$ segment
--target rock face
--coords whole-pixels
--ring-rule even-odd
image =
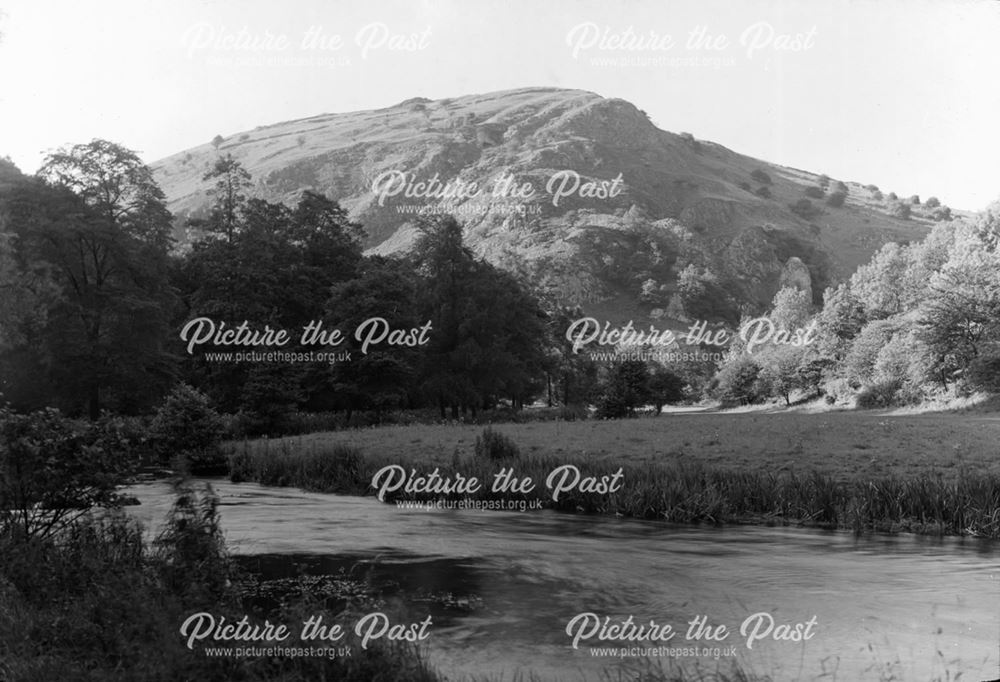
[[[793,287],[805,292],[811,300],[813,293],[810,270],[801,259],[793,256],[787,260],[781,271],[778,284],[779,288],[789,287]]]
[[[368,250],[385,254],[405,251],[413,244],[419,211],[451,212],[464,224],[467,242],[480,255],[523,276],[553,302],[584,305],[611,320],[648,317],[655,308],[669,312],[678,272],[691,263],[711,271],[729,286],[729,294],[737,303],[757,309],[769,302],[783,278],[816,289],[847,276],[886,241],[919,238],[925,228],[916,221],[901,222],[873,210],[851,196],[865,191],[854,183],[844,208],[828,208],[808,224],[788,209],[819,176],[754,160],[712,143],[658,129],[642,111],[626,101],[577,90],[532,88],[433,101],[415,97],[386,109],[319,116],[265,126],[226,137],[217,150],[210,142],[151,164],[178,220],[177,238],[184,240],[184,219],[204,214],[211,204],[210,183],[201,179],[219,154],[231,154],[253,175],[253,196],[291,203],[307,188],[338,200],[366,229]],[[758,195],[757,169],[770,176],[769,199]],[[640,298],[640,289],[648,279],[656,280],[658,296]]]

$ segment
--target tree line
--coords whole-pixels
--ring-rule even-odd
[[[448,215],[420,221],[420,237],[411,253],[396,258],[363,254],[363,230],[336,201],[307,190],[291,206],[250,197],[251,177],[232,156],[219,156],[203,178],[212,184],[212,206],[204,216],[186,221],[191,247],[180,251],[171,238],[174,220],[151,173],[134,152],[111,142],[96,140],[50,154],[37,176],[24,176],[8,161],[0,161],[0,370],[2,399],[23,412],[48,406],[95,419],[103,412],[148,414],[177,383],[188,383],[208,395],[220,411],[243,414],[263,432],[281,428],[282,421],[296,411],[382,414],[393,409],[432,407],[444,418],[456,418],[505,404],[516,410],[541,396],[551,404],[585,405],[621,392],[621,380],[602,375],[586,354],[573,354],[564,337],[566,325],[580,310],[543,307],[523,281],[475,256],[463,240],[461,225]],[[292,330],[320,320],[329,328],[351,330],[367,318],[382,317],[394,328],[413,328],[430,321],[432,328],[425,346],[372,348],[343,363],[263,363],[209,362],[203,353],[187,354],[177,331],[194,317]],[[680,379],[662,382],[662,376],[640,391],[607,400],[611,417],[631,412],[640,401],[659,400],[655,387],[664,384],[676,400]],[[358,351],[358,342],[349,336],[338,350]],[[653,376],[643,365],[628,371]]]

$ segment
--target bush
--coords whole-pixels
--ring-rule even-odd
[[[911,215],[911,208],[909,204],[900,202],[893,205],[891,211],[894,216],[901,219],[906,220],[910,219]]]
[[[826,202],[830,207],[838,208],[843,206],[848,193],[838,190],[830,194]]]
[[[858,408],[865,409],[872,409],[888,407],[896,404],[897,396],[904,385],[901,379],[887,379],[862,388],[858,395],[856,404]]]
[[[115,489],[125,481],[129,467],[127,459],[129,445],[122,433],[121,420],[108,419],[86,424],[64,418],[59,411],[51,408],[24,415],[0,408],[0,531],[10,531],[23,539],[48,538],[71,525],[93,507],[116,507],[123,501]]]
[[[738,186],[745,191],[749,192],[753,192],[751,186],[748,182],[742,181],[744,182],[740,182]]]
[[[796,202],[789,205],[790,210],[795,214],[800,217],[807,220],[811,219],[819,215],[819,209],[808,199],[801,199]]]
[[[772,194],[768,187],[762,186],[756,190],[755,194],[762,198],[768,199],[772,198]]]
[[[809,186],[804,190],[804,194],[808,197],[818,199],[824,198],[825,194],[823,188],[814,186]]]
[[[845,183],[841,181],[837,181],[835,185],[835,190],[847,194],[849,193],[849,188]]]
[[[162,462],[168,462],[177,455],[187,460],[193,472],[212,469],[224,464],[219,448],[224,426],[223,420],[211,405],[206,395],[186,384],[180,384],[170,392],[157,412],[151,425],[151,435]]]
[[[914,205],[918,205],[921,203],[920,200],[919,195],[915,195],[910,196],[909,202]]]
[[[989,393],[1000,394],[1000,353],[993,352],[979,355],[971,362],[965,374],[966,383],[974,390],[981,390]]]
[[[177,490],[177,495],[165,526],[154,542],[155,554],[161,578],[170,592],[181,597],[183,601],[194,604],[217,601],[224,597],[231,584],[233,569],[223,538],[218,510],[219,499],[209,484],[201,491],[183,484]]]
[[[874,193],[875,192],[879,192],[879,187],[873,184],[869,184],[865,186],[866,189]]]
[[[767,185],[773,184],[769,175],[761,169],[755,169],[751,174],[751,178],[762,184]]]
[[[829,185],[831,179],[828,175],[822,174],[817,178],[817,183],[820,187],[826,189]]]
[[[925,201],[924,205],[928,208],[937,208],[940,204],[940,200],[935,196],[931,196]]]
[[[482,432],[476,439],[474,450],[476,456],[496,461],[503,460],[515,460],[519,458],[520,454],[518,447],[510,438],[488,426]]]
[[[898,197],[895,192],[889,192],[890,193],[886,196],[890,201],[894,201],[898,200]]]
[[[876,189],[873,193],[873,198],[880,201],[884,198],[882,192]]]
[[[934,209],[931,214],[932,219],[939,222],[942,221],[948,221],[952,219],[951,209],[946,206]]]

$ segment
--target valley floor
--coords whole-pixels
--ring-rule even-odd
[[[842,481],[891,476],[902,478],[927,475],[951,479],[961,472],[1000,477],[1000,414],[958,413],[895,414],[882,411],[778,412],[676,412],[652,417],[611,421],[543,422],[499,425],[492,427],[512,439],[524,457],[544,456],[575,461],[595,461],[606,465],[695,462],[720,469],[803,473],[816,471]],[[363,453],[403,465],[448,465],[455,454],[470,455],[483,426],[443,424],[396,426],[322,433],[286,438],[293,447],[322,448],[344,443]]]

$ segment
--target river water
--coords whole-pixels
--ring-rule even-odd
[[[992,680],[1000,678],[1000,542],[909,535],[856,537],[852,533],[782,528],[688,526],[546,511],[512,512],[401,509],[371,498],[333,495],[213,480],[229,548],[270,574],[328,573],[346,565],[364,568],[409,596],[415,622],[430,613],[434,620],[426,643],[431,659],[451,680],[484,673],[508,679],[530,671],[542,680],[636,679],[635,670],[659,666],[705,672],[738,664],[744,671],[776,680]],[[664,643],[581,640],[575,650],[566,626],[575,616],[589,612],[616,623],[632,616],[636,624],[672,625],[676,636]],[[173,499],[168,484],[154,481],[129,489],[142,503],[129,509],[152,530],[161,523]],[[689,622],[702,615],[713,628],[724,624],[729,634],[716,643],[687,637]],[[772,631],[749,646],[739,627],[759,612],[760,636],[773,618]],[[810,637],[800,641],[776,640],[772,635],[783,625]],[[663,644],[655,656],[652,650],[619,652],[623,646],[654,648]],[[594,655],[610,645],[618,649],[614,658]]]

